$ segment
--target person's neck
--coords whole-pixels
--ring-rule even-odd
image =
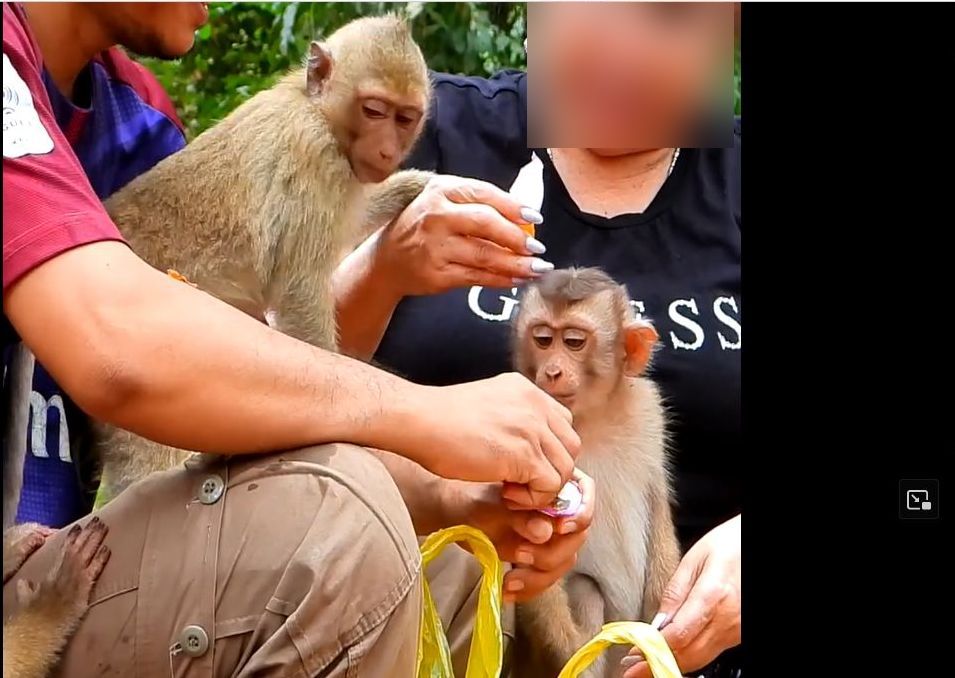
[[[618,156],[603,156],[584,148],[559,148],[551,151],[555,167],[574,201],[582,211],[603,216],[609,218],[620,214],[644,212],[665,182],[675,152],[674,148],[654,149]]]
[[[67,97],[72,99],[77,78],[94,56],[114,44],[106,29],[89,10],[85,3],[23,3],[23,7],[31,29],[40,49],[45,67],[59,90]]]

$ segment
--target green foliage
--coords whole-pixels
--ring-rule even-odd
[[[479,75],[489,75],[503,67],[524,68],[525,6],[520,3],[331,2],[304,3],[210,3],[210,20],[197,34],[195,48],[179,61],[141,60],[154,72],[173,100],[191,138],[224,117],[239,104],[260,90],[269,87],[278,76],[300,63],[310,40],[323,38],[348,21],[359,16],[380,14],[390,11],[407,15],[412,21],[413,33],[431,68],[438,71]]]
[[[265,3],[220,2],[210,4],[210,20],[197,34],[195,48],[178,61],[141,60],[154,72],[173,100],[191,138],[224,117],[239,104],[260,90],[269,87],[282,73],[301,63],[305,49],[311,39],[321,39],[354,17],[391,11],[401,13],[411,18],[414,35],[431,68],[437,71],[475,75],[489,75],[502,68],[525,68],[526,64],[523,42],[525,36],[526,9],[524,3],[344,2],[289,3]],[[736,111],[740,109],[739,55],[737,52],[735,86]]]

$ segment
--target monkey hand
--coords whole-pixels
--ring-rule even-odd
[[[487,182],[453,176],[438,176],[433,177],[425,188],[395,220],[374,236],[374,267],[401,296],[436,294],[460,287],[480,285],[490,287],[509,288],[554,267],[548,263],[533,256],[545,252],[544,246],[521,228],[542,222],[542,216],[535,210],[523,206],[507,193]]]
[[[3,564],[3,578],[4,584],[17,572],[29,556],[41,546],[56,530],[36,523],[26,523],[10,527],[4,535]]]
[[[482,530],[494,544],[501,560],[515,565],[504,576],[504,598],[506,602],[522,602],[538,595],[562,578],[576,564],[577,554],[586,539],[593,516],[596,495],[594,481],[580,470],[575,470],[573,478],[580,484],[583,495],[583,503],[576,515],[553,519],[534,510],[516,506],[502,497],[500,484],[467,484],[464,514],[457,520]]]
[[[97,517],[93,517],[85,526],[75,525],[68,532],[58,559],[44,580],[39,584],[25,580],[18,581],[16,591],[20,607],[24,609],[28,607],[40,614],[47,614],[53,618],[64,616],[79,618],[87,607],[92,589],[110,556],[109,548],[103,543],[109,528]],[[67,610],[63,610],[64,604],[68,604]]]
[[[419,450],[427,451],[426,457],[419,452],[414,460],[441,477],[481,482],[505,482],[504,498],[525,508],[541,508],[549,505],[567,480],[573,477],[576,457],[580,448],[580,438],[571,426],[572,418],[570,411],[522,376],[515,373],[507,373],[489,379],[433,389],[434,404],[420,410],[425,438],[419,442]]]
[[[687,552],[664,592],[659,614],[665,615],[661,632],[675,656],[682,673],[690,672],[704,667],[724,651],[741,643],[741,610],[740,587],[741,565],[741,517],[737,516],[710,531]],[[648,666],[635,648],[623,662],[623,666],[629,667],[623,678],[652,678]]]

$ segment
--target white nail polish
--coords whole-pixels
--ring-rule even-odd
[[[666,619],[666,613],[660,612],[653,619],[651,623],[652,627],[659,630],[661,626]]]
[[[535,258],[531,260],[531,270],[535,273],[544,273],[550,271],[554,269],[554,264],[550,262]]]
[[[545,245],[535,238],[530,236],[528,236],[526,240],[526,247],[531,253],[536,254],[543,254],[547,251]]]
[[[538,211],[530,207],[522,207],[520,212],[522,219],[529,223],[537,225],[543,223],[543,217]]]

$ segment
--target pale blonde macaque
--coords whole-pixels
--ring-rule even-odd
[[[10,618],[3,618],[3,678],[46,678],[68,640],[87,611],[91,591],[110,557],[110,552],[103,542],[108,531],[107,526],[95,517],[82,527],[78,524],[71,528],[57,561],[45,579],[38,583],[21,580],[17,583],[18,612]],[[18,571],[29,555],[41,546],[53,530],[36,524],[28,523],[8,528],[3,534],[3,580],[5,584]]]
[[[256,95],[187,146],[130,183],[106,202],[107,210],[135,252],[155,268],[176,271],[197,286],[284,333],[326,350],[336,350],[337,340],[331,275],[346,251],[368,231],[396,217],[423,189],[431,174],[415,171],[395,172],[421,133],[428,111],[431,90],[425,61],[405,22],[394,16],[360,18],[339,29],[324,43],[311,43],[306,66],[287,75],[272,88]],[[120,429],[103,429],[96,444],[104,463],[102,487],[108,499],[147,473],[180,464],[190,453],[145,440]]]
[[[734,44],[737,3],[668,2],[532,3],[528,5],[528,142],[531,147],[598,148],[633,148],[637,149],[731,145]]]
[[[655,384],[644,375],[658,335],[650,323],[635,317],[626,290],[598,268],[561,269],[546,274],[527,288],[513,326],[515,368],[570,409],[583,445],[576,465],[596,480],[597,501],[588,539],[579,553],[576,564],[565,578],[536,598],[517,607],[518,633],[515,651],[516,676],[553,678],[576,650],[596,634],[605,622],[622,620],[650,620],[656,613],[666,584],[679,564],[680,552],[670,508],[671,493],[666,450],[666,424],[661,397]],[[617,662],[604,656],[590,675],[608,675]]]

